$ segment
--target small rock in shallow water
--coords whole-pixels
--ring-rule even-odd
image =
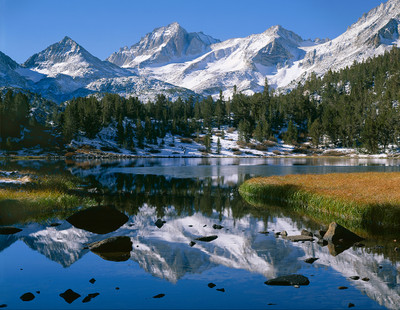
[[[223,288],[219,288],[221,289],[216,289],[216,290],[221,292],[225,292],[225,289]]]
[[[62,225],[59,223],[51,223],[50,226],[52,227],[56,227]]]
[[[216,285],[213,283],[208,283],[207,287],[208,286],[210,288],[214,288]]]
[[[92,301],[90,300],[98,296],[100,294],[98,293],[91,293],[87,295],[82,301],[84,303],[88,303],[86,302]]]
[[[193,241],[192,241],[189,243],[190,247],[192,247],[197,243]]]
[[[320,258],[316,258],[312,257],[310,258],[308,258],[304,260],[304,262],[310,264],[314,264],[312,263],[319,259]]]
[[[269,232],[267,231],[261,231],[258,233],[263,234],[269,234]]]
[[[367,277],[363,277],[365,278],[362,278],[362,280],[367,282],[367,281],[371,280]]]
[[[348,287],[344,286],[339,286],[338,289],[341,290],[348,289]]]
[[[267,305],[271,306],[272,305],[277,305],[274,303],[268,303]]]
[[[40,291],[36,291],[37,294],[40,294]]]
[[[212,227],[215,229],[221,229],[224,227],[218,224],[214,224]]]
[[[361,278],[358,276],[352,276],[348,278],[350,278],[350,279],[354,280],[358,280]]]
[[[351,303],[349,303],[348,305],[348,309],[349,308],[355,307],[355,304]]]
[[[313,237],[309,236],[299,235],[295,235],[293,236],[287,236],[286,239],[293,242],[308,241],[314,241]]]
[[[26,293],[21,296],[20,297],[21,300],[24,301],[30,301],[34,299],[35,297],[31,292],[27,292],[29,293]]]
[[[92,284],[93,284],[97,281],[93,278],[92,278],[88,281]]]
[[[118,290],[121,288],[117,287],[114,289]]]
[[[77,293],[70,289],[69,289],[62,293],[58,295],[63,298],[66,302],[70,304],[78,298],[82,296],[81,295]]]
[[[188,227],[193,227],[193,225],[188,225]]]
[[[160,294],[153,296],[153,298],[161,298],[165,296],[165,294]]]
[[[7,304],[0,304],[0,308],[3,308],[7,307]]]
[[[292,275],[288,275],[279,277],[266,281],[265,284],[270,285],[286,286],[299,285],[307,285],[310,283],[307,277],[306,277],[302,275],[294,274]]]
[[[203,227],[206,227],[208,225],[203,225]]]
[[[0,235],[8,235],[17,233],[23,230],[15,227],[10,227],[6,226],[4,227],[0,227]]]

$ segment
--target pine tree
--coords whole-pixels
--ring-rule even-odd
[[[220,154],[221,152],[221,144],[220,139],[218,136],[217,145],[217,154]]]

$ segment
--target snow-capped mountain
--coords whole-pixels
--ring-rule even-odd
[[[134,68],[140,75],[159,79],[166,82],[193,90],[204,95],[217,95],[221,89],[226,96],[231,96],[235,84],[239,92],[252,93],[263,89],[265,77],[274,88],[290,88],[302,81],[313,72],[322,75],[330,69],[335,70],[351,65],[355,61],[361,61],[367,58],[381,54],[386,50],[399,43],[400,5],[400,0],[390,0],[365,14],[343,34],[332,40],[304,40],[293,32],[287,30],[280,26],[274,26],[261,33],[242,38],[230,39],[223,42],[206,45],[206,51],[199,56],[186,60],[182,56],[181,49],[171,48],[171,39],[180,37],[179,33],[187,33],[176,23],[155,30],[130,48],[124,48],[110,56],[108,60],[126,68]]]
[[[312,47],[305,48],[306,53],[304,58],[296,63],[292,66],[281,70],[274,76],[268,76],[278,87],[286,87],[291,82],[281,77],[290,76],[298,80],[303,79],[313,71],[318,75],[322,75],[329,70],[337,70],[352,65],[355,61],[360,62],[368,58],[382,54],[396,45],[400,47],[399,31],[400,33],[400,0],[389,0],[365,14],[355,23],[348,28],[346,32],[334,39],[325,43]]]
[[[102,61],[91,54],[85,49],[73,40],[66,36],[60,41],[48,47],[44,50],[30,57],[22,66],[37,72],[44,74],[48,77],[56,77],[61,74],[73,77],[76,80],[84,79],[87,80],[125,76],[133,75],[130,72],[106,61]]]
[[[235,84],[240,91],[250,93],[263,90],[266,75],[276,73],[279,68],[291,66],[296,61],[304,57],[305,52],[301,47],[317,45],[311,40],[306,41],[294,33],[279,26],[274,26],[259,34],[251,35],[247,37],[227,40],[210,46],[210,51],[192,60],[184,62],[172,62],[166,65],[158,66],[154,65],[137,69],[139,74],[159,79],[177,85],[188,88],[206,95],[217,95],[221,89],[230,95]]]
[[[0,52],[0,86],[20,88],[41,94],[44,98],[60,102],[76,97],[105,92],[117,93],[124,97],[135,96],[144,101],[153,100],[157,94],[164,94],[173,100],[180,96],[184,98],[196,94],[192,91],[155,79],[140,77],[128,70],[119,67],[107,61],[103,61],[93,55],[69,37],[63,39],[40,52],[32,56],[21,66],[6,55]]]
[[[230,39],[222,42],[200,32],[188,32],[177,23],[158,28],[144,36],[139,42],[129,47],[122,48],[103,61],[91,54],[68,36],[31,57],[22,66],[0,52],[0,86],[23,88],[40,94],[46,98],[59,102],[78,96],[101,92],[114,92],[126,97],[137,96],[142,100],[153,99],[156,93],[163,93],[174,99],[180,96],[184,97],[196,94],[217,96],[222,89],[226,98],[231,96],[235,84],[238,91],[249,94],[263,90],[265,77],[273,88],[289,89],[306,79],[312,72],[322,75],[329,70],[337,70],[366,59],[383,53],[395,45],[400,45],[400,0],[389,0],[364,15],[345,32],[333,40],[304,40],[293,32],[278,26],[271,27],[264,32],[243,38]]]
[[[119,66],[131,68],[141,65],[161,65],[173,62],[181,62],[193,58],[210,50],[210,45],[221,41],[210,36],[206,35],[201,32],[195,33],[189,33],[176,22],[164,27],[157,28],[143,38],[137,43],[129,48],[127,47],[122,48],[117,52],[113,53],[107,60]]]

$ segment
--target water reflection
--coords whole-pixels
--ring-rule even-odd
[[[92,230],[74,226],[64,219],[54,219],[50,214],[48,220],[21,225],[22,231],[14,235],[0,236],[0,254],[19,240],[35,251],[66,268],[78,263],[86,255],[96,252],[98,260],[127,260],[135,263],[153,277],[175,283],[193,276],[198,276],[221,267],[257,274],[269,279],[283,275],[306,272],[318,276],[327,274],[327,270],[334,270],[348,286],[352,286],[387,308],[396,309],[400,303],[400,258],[394,248],[393,239],[367,240],[362,248],[354,246],[333,257],[328,247],[319,245],[315,242],[294,243],[276,236],[274,232],[286,231],[291,235],[299,234],[303,228],[315,232],[322,227],[311,220],[277,207],[271,207],[265,210],[250,208],[236,192],[236,185],[254,174],[286,173],[293,170],[260,161],[264,165],[258,166],[251,160],[233,168],[238,159],[229,160],[229,165],[219,166],[215,160],[188,160],[186,170],[176,167],[181,161],[156,161],[150,163],[145,160],[101,164],[94,162],[68,166],[69,171],[86,179],[96,191],[99,201],[106,205],[112,205],[127,215],[127,220],[111,231],[99,234]],[[90,248],[96,242],[120,236],[131,244],[130,251],[97,251]],[[289,167],[299,173],[306,170],[324,172],[325,168],[337,171],[330,165],[309,166],[306,159],[306,166],[293,164]],[[196,241],[200,236],[218,235],[217,239],[210,242]],[[310,257],[320,258],[311,265],[303,261]],[[372,169],[397,169],[397,166],[379,166]],[[160,219],[166,222],[160,229],[154,224]],[[323,292],[326,284],[317,282],[319,292]],[[369,281],[347,279],[356,275]],[[50,225],[56,220],[62,225],[54,227]],[[213,229],[214,224],[222,225],[223,229]],[[190,178],[176,177],[176,175],[191,175]],[[332,293],[332,301],[341,299]],[[351,169],[364,169],[363,165]],[[329,307],[337,307],[334,301]],[[270,234],[260,234],[267,230]],[[191,241],[197,242],[191,247]],[[328,279],[336,283],[337,279]],[[116,252],[122,255],[115,256]]]

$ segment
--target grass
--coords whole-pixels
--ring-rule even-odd
[[[366,173],[341,173],[318,175],[298,175],[276,176],[251,179],[242,184],[239,189],[240,194],[252,205],[259,206],[269,202],[283,202],[287,207],[311,217],[316,220],[326,223],[336,221],[351,228],[365,230],[372,232],[382,228],[399,230],[400,214],[400,173],[396,172],[390,173],[370,172]]]
[[[73,194],[72,190],[76,188],[81,182],[79,178],[69,175],[38,175],[29,171],[29,177],[24,175],[21,179],[29,182],[17,185],[13,184],[9,185],[4,185],[0,189],[0,225],[8,225],[36,220],[43,220],[47,218],[60,217],[66,217],[79,206],[94,205],[95,201],[88,197]]]

